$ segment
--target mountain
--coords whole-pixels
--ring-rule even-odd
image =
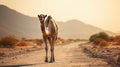
[[[30,38],[42,38],[41,33],[39,20],[38,19],[36,14],[36,17],[30,17],[26,15],[22,14],[18,12],[3,5],[0,5],[0,36],[14,35],[15,36],[19,38],[24,37],[29,39]],[[66,38],[73,38],[88,39],[90,35],[103,31],[106,32],[111,35],[113,35],[115,34],[109,31],[106,31],[91,25],[87,24],[85,24],[85,23],[75,19],[72,20],[70,20],[66,22],[57,22],[59,29],[59,37]]]
[[[0,36],[13,35],[14,35],[20,38],[21,37],[35,38],[33,37],[37,38],[35,37],[41,37],[39,36],[40,34],[40,29],[38,28],[40,28],[38,19],[34,17],[30,17],[22,14],[18,12],[3,5],[0,5]]]
[[[74,38],[87,39],[93,34],[100,32],[105,32],[111,36],[114,36],[115,34],[113,32],[107,31],[104,30],[94,26],[87,24],[86,24],[83,22],[75,19],[71,19],[73,20],[70,20],[61,24],[63,25],[59,27],[62,29],[60,31],[62,35],[61,36],[61,37],[65,37],[65,38],[69,37],[70,38]],[[59,23],[59,25],[60,25],[60,24]]]

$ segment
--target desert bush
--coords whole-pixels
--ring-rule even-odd
[[[109,43],[107,41],[103,40],[101,41],[100,41],[99,45],[100,47],[104,47],[109,46]]]
[[[29,45],[27,41],[22,40],[21,42],[20,40],[20,42],[15,45],[17,46],[28,46]]]
[[[102,47],[105,47],[109,45],[109,43],[105,40],[101,38],[97,38],[93,43],[94,43],[94,47],[98,46]]]
[[[120,44],[120,34],[119,36],[115,36],[113,40],[115,42],[117,42],[117,44]]]
[[[66,42],[66,40],[59,37],[58,36],[56,43],[57,43],[61,44]]]
[[[99,38],[101,38],[107,41],[108,41],[110,37],[109,36],[108,34],[104,32],[100,32],[99,34]]]
[[[111,35],[109,38],[109,42],[110,40],[112,42],[114,39],[113,35],[112,37]]]
[[[96,41],[95,39],[93,43],[96,45],[98,45],[101,41],[105,40],[101,38],[97,38]]]
[[[89,41],[92,42],[96,40],[96,38],[100,35],[96,34],[92,34],[94,35],[90,36]]]
[[[36,43],[36,44],[41,46],[43,43],[44,42],[43,39],[26,39],[24,40],[23,38],[22,40],[31,42]]]
[[[4,47],[14,47],[15,45],[18,41],[15,37],[11,36],[7,36],[3,38],[1,38],[0,43],[1,46]]]
[[[24,37],[22,37],[21,40],[26,40],[26,38]]]
[[[34,41],[38,44],[36,45],[40,45],[40,47],[43,43],[44,42],[43,39],[38,39],[40,40],[36,40]]]
[[[107,41],[111,40],[110,39],[110,37],[108,36],[109,35],[104,32],[99,32],[101,33],[93,34],[94,35],[90,36],[89,41],[92,42],[96,40],[97,38],[101,38]]]

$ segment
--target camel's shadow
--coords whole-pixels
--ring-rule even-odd
[[[45,64],[43,63],[36,63],[32,64],[26,64],[14,65],[6,65],[0,66],[1,67],[17,67],[28,66],[36,65],[41,64]]]

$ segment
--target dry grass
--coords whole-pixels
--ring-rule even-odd
[[[80,39],[65,39],[59,38],[56,40],[56,44],[61,44],[74,42],[80,41]]]
[[[97,45],[102,41],[104,40],[102,38],[98,38],[94,41],[92,42],[96,45]]]
[[[17,43],[16,46],[28,46],[30,44],[26,41],[21,41]]]
[[[21,40],[19,40],[12,36],[7,36],[3,38],[1,38],[0,43],[0,47],[19,47],[30,46],[34,46],[38,45],[39,46],[43,46],[44,41],[42,40],[44,39],[31,39],[21,38]],[[56,42],[56,44],[60,45],[61,44],[75,42],[80,40],[78,39],[68,39],[58,38]]]
[[[109,43],[107,41],[103,40],[101,42],[100,40],[99,46],[101,47],[105,47],[109,46]]]
[[[17,45],[15,45],[18,41],[15,37],[11,36],[6,36],[8,37],[1,38],[0,43],[1,47],[15,47]]]
[[[119,36],[115,36],[113,40],[113,41],[117,43],[114,45],[120,45],[120,34]]]
[[[94,42],[95,46],[105,47],[110,45],[107,41],[101,38],[97,38]]]

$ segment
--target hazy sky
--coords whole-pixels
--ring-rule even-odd
[[[120,0],[0,0],[0,3],[6,5],[11,8],[16,10],[26,15],[33,16],[35,17],[38,14],[42,13],[51,15],[56,19],[54,20],[61,21],[66,21],[70,19],[77,19],[82,21],[88,24],[91,24],[98,27],[115,32],[120,32]]]

